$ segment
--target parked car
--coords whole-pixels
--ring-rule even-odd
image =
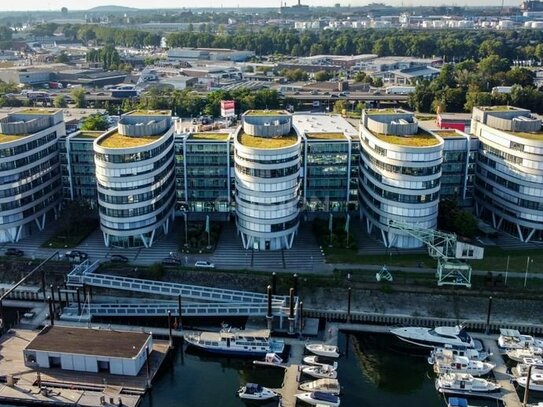
[[[88,254],[84,252],[77,250],[70,250],[72,251],[67,251],[65,255],[68,259],[73,260],[78,259],[81,261],[88,259]]]
[[[172,257],[167,257],[163,259],[162,258],[161,264],[166,265],[181,265],[182,263],[183,262],[179,259]]]
[[[15,248],[7,248],[5,252],[5,255],[8,256],[15,256],[19,257],[24,256],[24,252],[22,250]]]
[[[110,257],[110,261],[114,263],[126,263],[130,260],[125,256],[117,254],[112,254]]]
[[[195,263],[195,267],[204,268],[215,268],[215,265],[212,263],[208,261],[196,261]]]

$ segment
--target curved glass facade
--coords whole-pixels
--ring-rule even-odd
[[[299,224],[299,200],[301,153],[301,138],[288,147],[276,148],[255,148],[243,145],[237,136],[234,143],[235,154],[234,159],[235,163],[236,213],[236,221],[238,230],[242,238],[245,249],[268,250],[290,249]]]
[[[149,140],[143,140],[139,146],[120,148],[111,146],[116,140],[108,141],[108,137],[115,137],[117,129],[96,139],[94,145],[100,223],[106,246],[123,247],[151,247],[158,238],[168,233],[174,216],[175,196],[175,187],[174,144],[173,125],[162,134],[155,136]],[[138,128],[141,132],[147,124],[143,122]],[[130,136],[136,139],[142,136]]]

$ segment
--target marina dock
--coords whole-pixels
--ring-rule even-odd
[[[76,406],[92,407],[113,405],[118,406],[137,407],[164,360],[169,349],[169,343],[165,341],[154,341],[149,357],[149,374],[145,366],[141,370],[137,376],[114,375],[106,372],[95,373],[63,370],[59,368],[37,368],[24,365],[23,351],[27,345],[35,339],[39,332],[33,330],[17,329],[11,330],[0,339],[0,371],[5,379],[5,383],[0,383],[0,404],[24,403],[26,405],[43,405]]]

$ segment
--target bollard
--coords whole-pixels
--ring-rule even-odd
[[[489,299],[488,303],[487,316],[486,325],[485,334],[488,335],[490,331],[490,320],[492,305],[492,296],[490,296]]]
[[[347,323],[350,323],[351,321],[351,305],[352,291],[351,287],[348,287],[347,298]]]
[[[54,326],[54,315],[53,306],[52,302],[51,297],[47,297],[47,299],[49,306],[50,322],[51,326]]]
[[[272,304],[272,289],[270,285],[268,285],[267,288],[267,313],[266,317],[267,321],[267,327],[271,332],[273,323]]]

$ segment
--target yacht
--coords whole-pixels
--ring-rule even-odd
[[[498,343],[499,347],[505,350],[520,349],[532,347],[543,347],[543,340],[535,338],[530,335],[525,335],[521,334],[518,330],[512,329],[500,329],[500,335],[498,339]]]
[[[446,357],[436,358],[434,362],[434,371],[439,374],[450,373],[465,373],[474,376],[483,376],[488,374],[494,369],[495,365],[487,362],[472,360],[464,356],[458,356]]]
[[[499,391],[501,387],[499,384],[480,378],[474,378],[471,374],[447,373],[437,378],[435,384],[436,388],[440,393],[449,394],[479,394]]]
[[[526,358],[530,358],[539,357],[543,356],[543,348],[535,347],[531,346],[527,348],[512,349],[505,351],[508,358],[514,361],[521,362]]]
[[[534,391],[542,392],[543,390],[543,373],[534,373],[532,372],[530,379],[529,386],[529,390]],[[520,377],[516,379],[516,380],[519,385],[520,386],[524,388],[526,387],[528,376],[523,376],[525,377]]]
[[[532,366],[532,373],[539,371],[543,372],[543,359],[539,357],[529,357],[522,359],[522,363],[518,363],[515,367],[512,368],[512,372],[515,377],[520,377],[527,376],[530,366]]]
[[[312,381],[300,384],[299,388],[304,391],[308,392],[312,392],[316,391],[338,395],[339,395],[341,391],[339,381],[336,379],[327,379],[323,378]]]
[[[307,366],[302,368],[302,373],[303,373],[316,378],[322,378],[337,379],[337,371],[333,369],[333,367],[329,365],[325,365],[323,366]]]
[[[312,405],[327,406],[336,407],[340,405],[340,397],[336,396],[329,393],[319,392],[309,392],[305,393],[300,393],[295,395],[300,400],[304,402]]]
[[[282,353],[284,349],[284,341],[272,339],[269,330],[242,330],[230,328],[225,328],[218,332],[198,332],[186,335],[185,339],[188,345],[207,352],[220,354],[240,356],[255,356],[262,357],[269,353]]]
[[[467,358],[471,360],[481,361],[485,361],[488,357],[492,355],[483,350],[479,351],[475,349],[471,348],[463,347],[454,347],[450,345],[446,345],[443,347],[437,347],[432,350],[429,358],[428,359],[428,364],[434,364],[435,359],[446,357],[462,356]]]
[[[315,355],[310,355],[312,356],[306,356],[303,358],[303,362],[308,365],[317,366],[321,366],[330,365],[320,361],[319,357]],[[337,370],[338,364],[335,360],[330,366],[332,366],[333,370]]]
[[[442,347],[446,345],[463,347],[474,348],[478,350],[482,350],[482,344],[474,341],[462,326],[448,327],[436,327],[432,329],[421,327],[408,327],[392,329],[390,332],[401,340],[408,343],[418,346],[427,347]]]
[[[263,387],[257,384],[251,383],[247,383],[246,385],[241,387],[238,391],[238,396],[241,398],[251,400],[268,400],[277,396],[277,393],[265,387]]]
[[[316,343],[314,344],[306,344],[305,346],[306,350],[318,356],[326,357],[331,358],[338,358],[340,355],[337,346],[332,345],[328,345],[320,343]]]

